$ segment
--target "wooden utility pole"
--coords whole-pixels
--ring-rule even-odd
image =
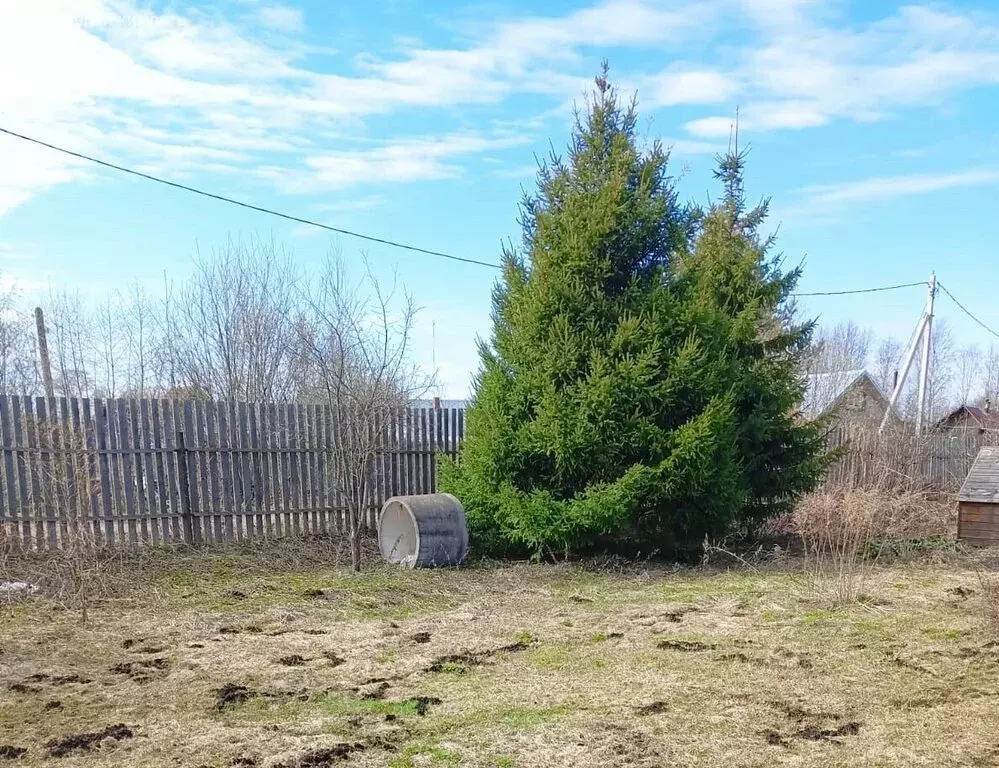
[[[47,343],[47,338],[42,307],[35,307],[35,313],[36,327],[41,370],[46,397],[51,399],[55,397],[54,386],[49,353]]]

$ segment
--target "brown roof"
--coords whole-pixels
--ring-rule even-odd
[[[990,430],[999,430],[999,412],[993,411],[986,412],[983,408],[976,406],[960,406],[939,422],[942,426],[963,412],[968,413],[977,423],[981,429]]]

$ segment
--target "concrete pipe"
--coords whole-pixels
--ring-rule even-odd
[[[391,497],[383,504],[378,523],[378,536],[381,553],[388,561],[408,567],[458,566],[465,558],[468,548],[468,531],[464,511],[460,502],[452,494],[433,494]]]

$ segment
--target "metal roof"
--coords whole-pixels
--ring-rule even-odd
[[[982,447],[958,495],[958,501],[981,503],[992,503],[999,504],[999,447],[993,446]]]
[[[469,400],[465,399],[448,399],[440,398],[439,407],[443,409],[463,409],[467,408],[469,404]],[[411,401],[410,406],[416,408],[434,408],[434,398],[422,398]]]
[[[811,420],[830,412],[839,402],[847,391],[857,383],[866,378],[884,399],[886,408],[889,400],[872,375],[865,369],[849,370],[807,374],[806,379],[806,390],[801,412],[804,417]]]
[[[958,416],[963,412],[967,412],[978,424],[980,429],[989,430],[999,430],[999,413],[991,410],[986,412],[982,407],[963,405],[954,410],[938,422],[938,426],[944,426],[952,419]]]

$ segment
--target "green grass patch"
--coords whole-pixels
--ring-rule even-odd
[[[407,700],[397,701],[370,699],[358,699],[339,696],[331,694],[319,694],[311,699],[323,712],[333,716],[341,716],[357,714],[386,715],[394,715],[398,716],[415,715],[417,711],[417,706],[415,702]]]
[[[546,708],[524,707],[514,707],[496,712],[496,721],[508,727],[518,730],[528,730],[547,725],[568,713],[572,708],[568,706],[559,706]]]
[[[548,671],[559,671],[564,669],[569,665],[578,661],[578,654],[573,646],[565,643],[561,644],[541,646],[530,653],[529,660],[537,668]]]
[[[392,758],[387,764],[391,768],[414,768],[417,764],[415,758],[428,758],[432,764],[442,766],[457,766],[461,764],[461,756],[459,752],[447,749],[439,745],[435,745],[419,743],[414,743],[405,746],[397,757]],[[426,762],[421,759],[421,763]]]
[[[837,611],[829,609],[819,609],[806,612],[801,617],[802,623],[807,626],[813,626],[830,622],[835,620],[841,618],[841,614]]]

